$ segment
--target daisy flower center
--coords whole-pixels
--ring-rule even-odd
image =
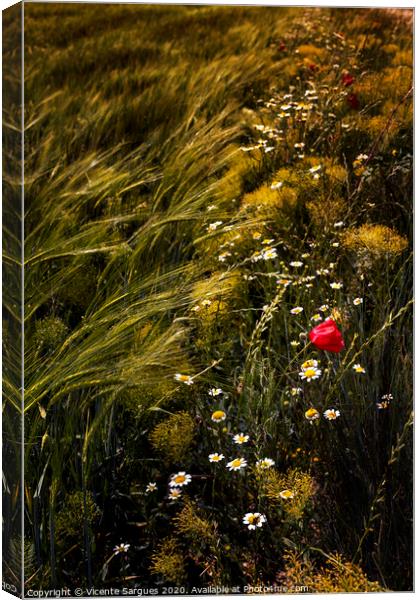
[[[225,415],[225,413],[223,411],[219,410],[220,411],[215,411],[213,414],[213,419],[217,420],[222,419]]]
[[[285,490],[280,493],[280,494],[282,498],[288,499],[293,497],[294,495],[292,491],[290,490]]]

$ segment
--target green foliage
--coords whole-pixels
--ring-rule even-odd
[[[68,332],[68,328],[64,322],[58,317],[50,316],[36,322],[35,326],[34,341],[38,352],[43,353],[43,352],[48,353],[52,352],[63,342],[66,337]]]
[[[215,546],[217,533],[216,534],[217,525],[211,523],[200,515],[200,511],[194,505],[191,501],[187,500],[182,509],[175,518],[175,524],[176,528],[189,542],[197,545],[203,542]]]
[[[301,519],[305,509],[309,501],[315,492],[314,487],[314,482],[309,473],[302,472],[298,469],[290,469],[284,474],[280,475],[271,469],[261,483],[265,494],[274,503],[281,504],[284,511],[288,515],[293,519]],[[281,495],[285,490],[291,492],[291,498],[282,498]]]
[[[150,435],[150,439],[152,446],[162,454],[168,462],[180,462],[189,452],[194,439],[195,427],[194,419],[186,412],[179,412],[171,416],[155,426]]]
[[[151,571],[163,577],[165,581],[168,581],[177,584],[181,584],[185,582],[186,576],[185,562],[183,558],[182,551],[175,538],[169,537],[161,542],[157,551],[153,554],[152,559]]]
[[[409,241],[385,225],[377,225],[365,224],[355,230],[350,229],[343,235],[343,243],[345,247],[350,249],[366,251],[374,256],[377,255],[397,255],[407,248]]]
[[[57,540],[61,542],[68,538],[75,540],[79,539],[83,532],[83,522],[86,521],[91,528],[98,520],[101,513],[98,507],[95,503],[91,493],[87,492],[85,495],[83,491],[75,491],[66,498],[62,508],[58,513],[56,519],[56,530]]]
[[[286,562],[285,571],[282,572],[279,578],[280,582],[292,590],[298,591],[300,586],[308,586],[310,593],[337,593],[350,592],[355,593],[380,592],[386,591],[378,582],[369,580],[361,568],[357,565],[345,560],[342,556],[338,555],[327,557],[326,565],[318,568],[309,561],[302,558],[296,553],[290,552],[285,556]]]

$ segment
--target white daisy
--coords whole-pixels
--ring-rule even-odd
[[[308,360],[303,363],[302,362],[301,369],[303,370],[307,369],[311,367],[315,367],[314,368],[318,367],[318,361],[314,359],[308,359]]]
[[[299,374],[299,375],[302,380],[311,381],[317,379],[321,376],[321,370],[316,368],[317,367],[308,367],[310,368],[303,369]]]
[[[262,254],[263,259],[266,260],[270,260],[278,257],[277,250],[274,248],[267,248]]]
[[[173,501],[177,501],[182,495],[182,491],[178,488],[173,488],[171,489],[170,489],[168,494],[168,498]]]
[[[305,418],[310,421],[313,421],[319,419],[320,416],[318,411],[314,408],[312,407],[305,411]]]
[[[258,460],[256,463],[256,467],[259,469],[268,469],[274,466],[275,465],[275,461],[273,459],[269,458],[265,458]]]
[[[244,433],[240,433],[235,435],[234,434],[233,440],[236,444],[241,445],[249,441],[249,435],[243,434]]]
[[[290,389],[290,394],[295,397],[301,395],[303,392],[302,388],[298,387],[294,387]]]
[[[259,529],[266,521],[266,516],[258,512],[254,512],[256,513],[246,513],[243,519],[243,523],[247,526],[249,530],[254,530],[258,527]]]
[[[192,385],[194,382],[192,377],[188,375],[185,375],[177,373],[174,377],[176,381],[182,382],[187,385]]]
[[[316,165],[318,166],[311,167],[309,170],[309,172],[313,174],[313,173],[317,173],[318,172],[322,169],[322,165]]]
[[[189,484],[191,481],[191,475],[187,474],[185,473],[187,472],[178,472],[172,476],[170,481],[169,484],[170,487],[180,487]]]
[[[283,184],[283,182],[273,182],[270,187],[271,187],[272,190],[275,190],[280,188]]]
[[[328,409],[323,413],[324,417],[328,420],[333,420],[337,419],[340,415],[340,411],[337,410],[332,408],[333,409]]]
[[[223,224],[223,222],[221,221],[217,221],[210,224],[209,225],[207,229],[210,233],[210,231],[215,231],[219,226]]]
[[[213,453],[209,455],[209,462],[216,463],[214,462],[219,462],[223,460],[225,458],[223,454],[215,453]]]
[[[227,468],[231,471],[237,471],[242,469],[246,467],[247,465],[247,461],[243,458],[237,458],[227,463]]]
[[[294,492],[288,489],[285,489],[279,493],[279,497],[280,497],[283,499],[290,499],[294,497]]]
[[[279,279],[277,279],[276,282],[279,285],[283,285],[281,286],[287,287],[291,284],[291,280],[283,278]]]
[[[220,422],[225,420],[226,418],[226,413],[222,410],[217,410],[213,412],[211,417],[212,421],[216,422]]]
[[[127,553],[130,547],[130,544],[128,544],[120,543],[120,544],[115,546],[113,549],[114,554],[117,555],[123,553]]]
[[[211,388],[208,393],[210,396],[215,397],[219,396],[219,395],[223,394],[223,392],[221,388]]]

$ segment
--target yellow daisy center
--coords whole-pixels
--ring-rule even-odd
[[[282,492],[282,496],[286,498],[289,498],[293,496],[293,492],[292,492],[289,490],[285,490]]]
[[[314,363],[313,360],[307,360],[309,361],[305,361],[302,366],[305,369],[312,367],[313,367]]]
[[[231,466],[235,468],[238,467],[240,467],[242,463],[242,459],[236,459],[232,461]]]
[[[316,370],[313,368],[307,368],[305,372],[305,376],[308,377],[314,377],[316,374]]]
[[[184,475],[177,475],[174,480],[176,484],[177,483],[180,484],[180,483],[184,483],[186,479]]]
[[[225,415],[224,411],[218,410],[220,411],[215,411],[212,416],[214,420],[219,420],[223,419]]]

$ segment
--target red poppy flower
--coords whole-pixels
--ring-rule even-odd
[[[310,331],[309,336],[312,343],[319,349],[337,353],[344,349],[345,345],[341,333],[333,319],[326,319],[325,321],[314,328]]]
[[[343,85],[346,87],[350,86],[354,83],[355,79],[350,73],[344,73],[342,76],[341,80]]]

